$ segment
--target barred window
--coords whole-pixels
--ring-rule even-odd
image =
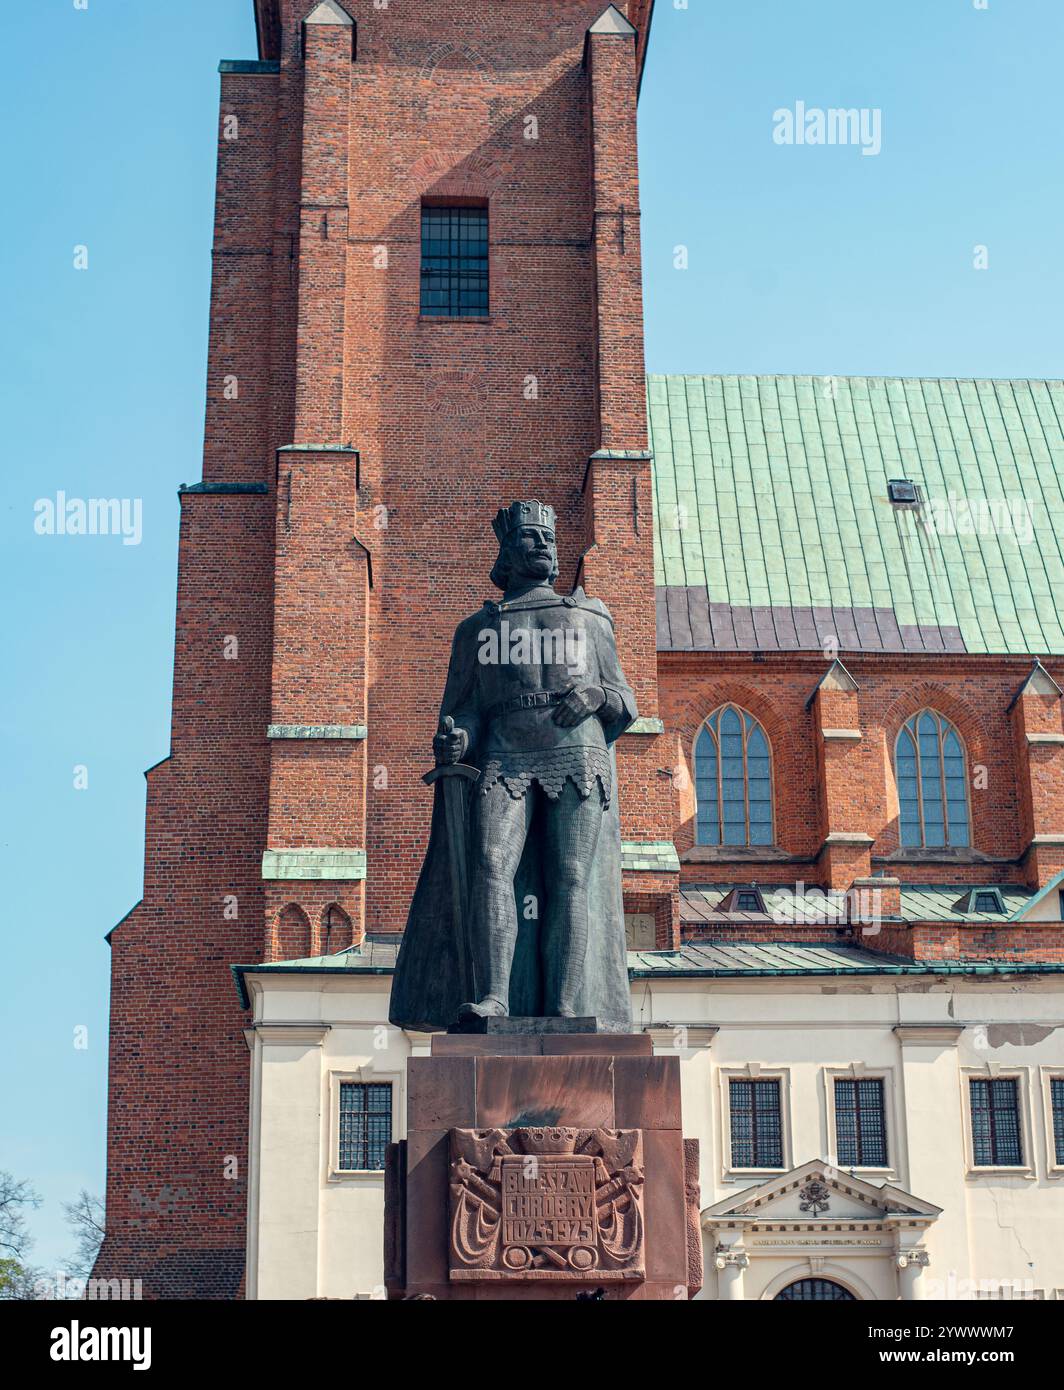
[[[813,1278],[807,1278],[795,1282],[787,1286],[775,1296],[774,1301],[856,1301],[853,1294],[842,1286],[830,1280]]]
[[[1055,1148],[1055,1162],[1059,1165],[1064,1165],[1064,1077],[1054,1077],[1050,1079],[1051,1095],[1052,1122]]]
[[[385,1167],[385,1151],[391,1140],[392,1114],[392,1083],[360,1083],[344,1082],[340,1085],[339,1108],[339,1152],[338,1167],[340,1171],[381,1170]]]
[[[965,847],[970,843],[967,785],[964,751],[958,734],[951,724],[933,710],[923,710],[908,720],[899,734],[896,746],[896,769],[899,799],[901,843],[903,847]]]
[[[781,1168],[783,1164],[781,1099],[780,1082],[774,1079],[756,1080],[732,1079],[729,1086],[731,1141],[731,1163],[733,1168]]]
[[[709,716],[695,741],[696,815],[696,843],[710,845],[773,845],[772,783],[769,744],[761,726],[752,716],[732,705],[725,705]]]
[[[423,316],[458,318],[487,316],[489,311],[488,212],[487,207],[444,207],[425,205],[422,209],[421,234],[421,280],[420,311]]]
[[[837,1153],[839,1165],[846,1167],[887,1167],[888,1159],[883,1081],[879,1079],[839,1079],[835,1080],[834,1093]]]
[[[1018,1084],[1015,1078],[1000,1078],[986,1079],[970,1078],[970,1106],[974,1165],[979,1166],[1020,1166],[1024,1163],[1020,1120]]]

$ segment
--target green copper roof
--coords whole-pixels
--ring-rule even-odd
[[[628,966],[630,979],[669,978],[747,978],[845,976],[899,976],[903,975],[979,977],[992,976],[1064,974],[1064,964],[1057,962],[970,960],[916,961],[850,946],[810,946],[798,943],[688,943],[678,951],[628,952]]]
[[[1064,655],[1064,631],[1056,597],[1064,590],[1064,384],[1060,381],[778,377],[650,376],[648,386],[656,504],[656,578],[659,589],[659,647],[665,649],[818,649],[834,633],[842,650],[942,651]],[[904,478],[920,486],[921,504],[905,508],[888,500],[887,483]]]
[[[298,973],[329,974],[392,975],[399,945],[397,938],[387,942],[367,939],[361,946],[347,948],[335,954],[256,964],[239,964],[230,966],[242,1008],[248,1008],[250,1003],[245,977],[250,974],[289,974]]]
[[[1031,904],[1034,893],[1029,889],[1015,886],[969,885],[904,885],[901,890],[901,915],[905,921],[926,923],[937,922],[1000,923],[1009,920]],[[1005,914],[956,910],[956,904],[965,895],[980,887],[991,889],[996,887],[1002,899]]]
[[[859,975],[961,975],[965,976],[1064,973],[1064,964],[981,960],[918,962],[849,945],[790,943],[757,943],[730,941],[687,943],[680,950],[628,951],[627,958],[629,978],[721,978]],[[387,943],[376,943],[372,951],[353,949],[330,956],[231,967],[242,1008],[251,1006],[245,977],[252,974],[392,975],[397,947]]]

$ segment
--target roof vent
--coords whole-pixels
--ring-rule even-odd
[[[917,484],[907,479],[893,479],[888,481],[887,487],[889,500],[894,504],[912,506],[919,505],[921,499]]]

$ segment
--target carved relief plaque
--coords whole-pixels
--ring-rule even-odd
[[[637,1280],[645,1278],[644,1260],[642,1131],[638,1130],[555,1128],[455,1129],[450,1134],[450,1279],[455,1280]]]

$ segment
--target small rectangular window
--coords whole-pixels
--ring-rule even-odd
[[[883,1083],[881,1079],[836,1079],[834,1092],[837,1153],[840,1166],[853,1167],[887,1167],[888,1160]]]
[[[421,226],[421,278],[420,311],[422,316],[454,318],[487,317],[489,309],[488,211],[486,207],[446,207],[423,204]]]
[[[1024,1162],[1020,1120],[1018,1086],[1014,1078],[977,1079],[970,1078],[970,1105],[973,1148],[973,1161],[976,1166],[1022,1166]]]
[[[357,1083],[345,1082],[340,1085],[339,1108],[339,1141],[338,1170],[346,1171],[384,1170],[386,1149],[391,1141],[392,1115],[392,1083]]]
[[[737,1079],[730,1081],[729,1089],[731,1138],[731,1165],[735,1168],[782,1168],[783,1162],[780,1082],[774,1079],[758,1080]]]
[[[1055,1150],[1055,1164],[1064,1166],[1064,1077],[1053,1077],[1050,1082],[1051,1094],[1052,1121]]]

